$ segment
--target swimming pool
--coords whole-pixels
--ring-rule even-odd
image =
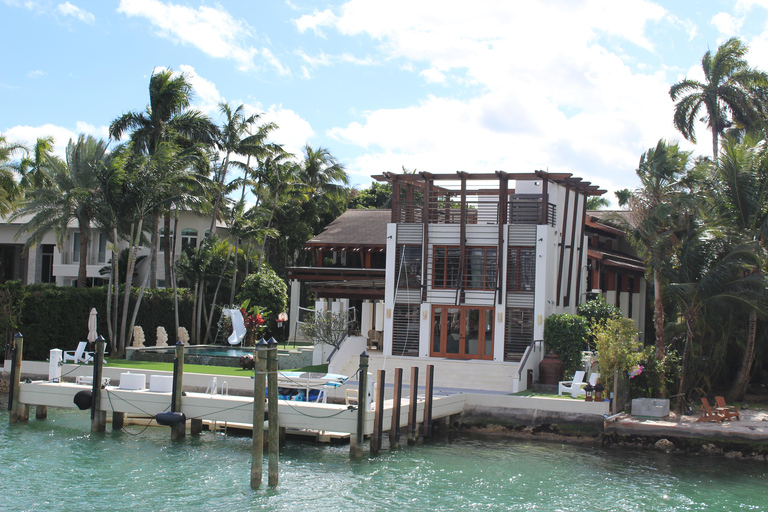
[[[242,355],[254,353],[254,347],[237,347],[217,345],[192,345],[185,347],[185,355],[184,360],[185,364],[195,364],[217,366],[240,367],[239,360]],[[126,358],[130,360],[145,361],[174,362],[175,354],[175,346],[163,346],[161,347],[146,347],[136,348],[130,347],[126,352]],[[313,351],[312,347],[293,349],[278,349],[279,364],[280,369],[299,368],[312,365],[312,357]]]

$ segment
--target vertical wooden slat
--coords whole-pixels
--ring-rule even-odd
[[[562,281],[564,259],[564,255],[566,240],[566,233],[568,222],[568,209],[570,194],[570,189],[566,184],[565,186],[566,194],[562,228],[561,229],[561,234],[560,251],[558,268],[556,298],[556,306],[560,305]]]
[[[574,193],[575,195],[573,203],[573,217],[571,233],[571,241],[569,249],[569,268],[567,276],[567,281],[566,294],[564,298],[564,306],[566,307],[570,306],[571,291],[573,279],[573,266],[575,257],[576,233],[577,218],[579,202],[579,191],[574,188]],[[586,195],[583,195],[584,199],[586,199]],[[582,227],[583,225],[583,215],[582,217]],[[586,206],[585,201],[583,206]]]

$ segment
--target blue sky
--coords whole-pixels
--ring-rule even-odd
[[[684,77],[698,78],[701,56],[733,35],[750,45],[749,62],[756,67],[768,70],[768,0],[705,1],[585,0],[472,1],[436,0],[264,1],[128,0],[112,1],[0,0],[0,45],[4,61],[0,73],[0,130],[9,140],[31,142],[42,135],[54,135],[59,153],[70,138],[84,132],[106,138],[110,122],[125,112],[146,108],[149,78],[157,66],[187,73],[196,87],[195,106],[220,122],[218,103],[242,104],[280,126],[272,140],[297,153],[304,144],[325,147],[345,165],[355,185],[367,187],[373,174],[405,168],[433,172],[525,172],[537,169],[572,173],[610,191],[638,186],[634,171],[641,154],[661,138],[679,140],[696,154],[710,154],[712,140],[702,125],[697,132],[699,146],[685,142],[672,126],[673,104],[668,94],[669,86]]]

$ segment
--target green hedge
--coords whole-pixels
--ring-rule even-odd
[[[86,288],[60,287],[53,285],[30,285],[22,287],[28,294],[23,305],[20,322],[11,329],[22,333],[24,337],[24,359],[43,360],[48,358],[50,349],[74,350],[79,341],[85,341],[88,333],[87,324],[90,310],[95,307],[99,313],[98,320],[98,333],[108,340],[106,309],[107,287]],[[142,326],[145,333],[145,345],[155,345],[156,327],[162,325],[166,330],[170,340],[174,340],[174,326],[173,289],[146,289],[135,324]],[[191,294],[185,289],[179,291],[180,325],[190,330],[193,304]],[[18,290],[22,285],[11,282],[0,285],[0,290],[9,289]],[[133,310],[138,290],[133,288],[128,321]],[[12,333],[8,327],[6,336]],[[124,294],[120,293],[121,301]]]
[[[589,331],[587,320],[583,317],[566,313],[550,315],[545,321],[544,336],[546,347],[555,352],[563,363],[566,377],[572,375],[574,371],[578,370],[582,367],[581,356],[581,351],[586,350]]]

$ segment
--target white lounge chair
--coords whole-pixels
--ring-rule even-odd
[[[574,395],[573,391],[572,395],[575,399],[579,396],[585,396],[587,391],[583,390],[587,383],[583,383],[579,385]],[[596,385],[599,378],[599,373],[593,373],[589,376],[588,383],[593,387]]]
[[[85,350],[87,346],[87,342],[79,342],[76,351],[64,351],[63,356],[62,362],[72,361],[74,363],[85,363],[85,364],[93,362],[93,352],[88,352]]]
[[[560,381],[558,384],[558,395],[561,395],[565,393],[571,393],[573,397],[577,397],[579,389],[588,383],[584,382],[585,371],[576,371],[572,380],[570,381]]]

